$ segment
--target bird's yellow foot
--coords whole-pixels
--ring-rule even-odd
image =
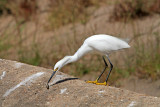
[[[102,83],[98,83],[97,81],[96,85],[104,85],[107,86],[105,85],[109,86],[108,85],[106,82]]]
[[[86,81],[86,83],[91,83],[95,84],[99,81],[97,79],[94,81]]]

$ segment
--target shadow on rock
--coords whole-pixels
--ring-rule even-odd
[[[52,86],[66,81],[80,79],[78,78],[65,78],[65,79],[57,81],[56,83],[49,85]]]

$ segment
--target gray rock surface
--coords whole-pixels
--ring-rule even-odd
[[[73,77],[60,72],[57,73],[51,81],[49,90],[46,89],[46,84],[52,72],[52,70],[51,69],[47,69],[40,67],[33,66],[21,63],[15,61],[11,61],[2,59],[0,61],[0,106],[5,107],[33,107],[38,106],[42,107],[46,106],[59,107],[69,106],[78,107],[76,106],[85,107],[110,106],[125,107],[160,107],[160,98],[156,97],[148,96],[141,94],[140,94],[126,90],[117,88],[110,86],[100,86],[86,83],[83,81]]]

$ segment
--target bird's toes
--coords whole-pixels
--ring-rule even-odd
[[[97,80],[93,81],[86,81],[86,83],[91,83],[96,84],[97,82]]]
[[[103,85],[107,86],[109,85],[105,82],[103,83],[96,83],[96,85]]]

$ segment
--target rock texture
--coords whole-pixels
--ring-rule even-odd
[[[110,86],[100,86],[92,84],[85,83],[85,82],[79,79],[67,75],[63,73],[59,72],[56,75],[52,80],[50,84],[50,88],[48,91],[46,88],[46,83],[48,80],[52,72],[52,70],[20,63],[19,62],[0,59],[0,106],[5,107],[33,107],[38,106],[42,107],[46,106],[59,107],[69,106],[78,107],[76,106],[83,107],[92,107],[103,106],[108,107],[106,106],[129,107],[160,107],[160,98],[156,97],[147,96],[142,94],[140,94],[126,90],[117,88]]]

